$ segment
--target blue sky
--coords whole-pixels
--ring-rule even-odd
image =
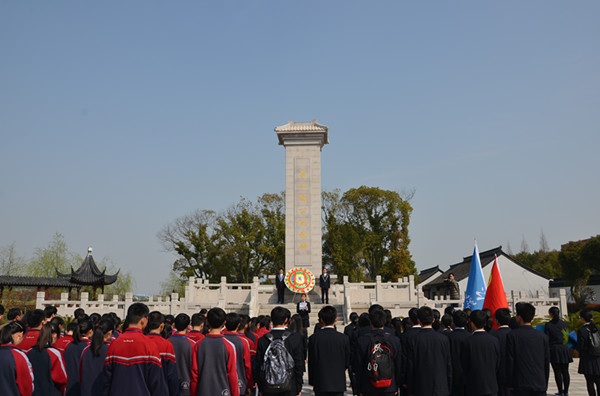
[[[419,269],[458,262],[470,254],[476,237],[481,251],[509,243],[516,252],[523,238],[536,250],[542,228],[551,247],[600,234],[600,155],[600,44],[599,3],[594,1],[420,2],[398,1],[364,2],[338,1],[316,2],[267,1],[171,2],[145,1],[111,2],[39,2],[5,1],[0,5],[0,247],[16,242],[19,253],[30,258],[34,248],[46,246],[56,231],[62,233],[71,250],[84,255],[91,244],[97,259],[107,256],[137,279],[137,292],[154,293],[167,275],[174,257],[162,251],[156,232],[177,217],[199,209],[223,210],[243,196],[253,199],[264,193],[284,190],[284,152],[272,128],[290,121],[316,120],[330,127],[330,143],[322,152],[323,189],[345,189],[366,185],[397,190],[416,189],[410,228],[412,253]]]

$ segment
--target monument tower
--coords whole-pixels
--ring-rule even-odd
[[[286,148],[286,237],[285,268],[286,272],[296,267],[303,267],[309,269],[317,278],[321,272],[322,264],[321,197],[321,151],[324,145],[328,143],[328,127],[320,124],[316,120],[309,122],[296,122],[290,121],[286,124],[275,128],[280,144]]]

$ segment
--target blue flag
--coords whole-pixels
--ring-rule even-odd
[[[486,291],[486,287],[483,275],[482,270],[477,243],[475,242],[474,250],[472,258],[466,291],[464,305],[464,309],[468,308],[472,310],[479,310],[483,308]]]

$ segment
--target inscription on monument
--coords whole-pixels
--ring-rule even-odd
[[[295,253],[294,251],[296,265],[305,265],[310,264],[311,245],[310,224],[311,211],[310,192],[310,160],[307,158],[295,158],[294,163],[294,202],[295,206],[294,210],[296,214],[295,218],[296,222],[295,227]]]

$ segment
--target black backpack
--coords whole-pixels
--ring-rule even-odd
[[[366,368],[369,379],[373,387],[380,388],[390,387],[394,373],[394,361],[388,334],[376,334],[370,334],[371,341],[369,347],[368,355],[366,360],[367,366]]]
[[[290,391],[294,375],[293,372],[295,363],[293,358],[285,346],[284,342],[291,334],[288,330],[284,331],[281,339],[275,339],[271,332],[264,335],[270,342],[264,356],[264,361],[262,365],[260,375],[261,391],[267,393],[281,393]]]
[[[586,351],[592,356],[600,356],[600,331],[598,331],[598,328],[588,328],[590,336],[587,345]]]

